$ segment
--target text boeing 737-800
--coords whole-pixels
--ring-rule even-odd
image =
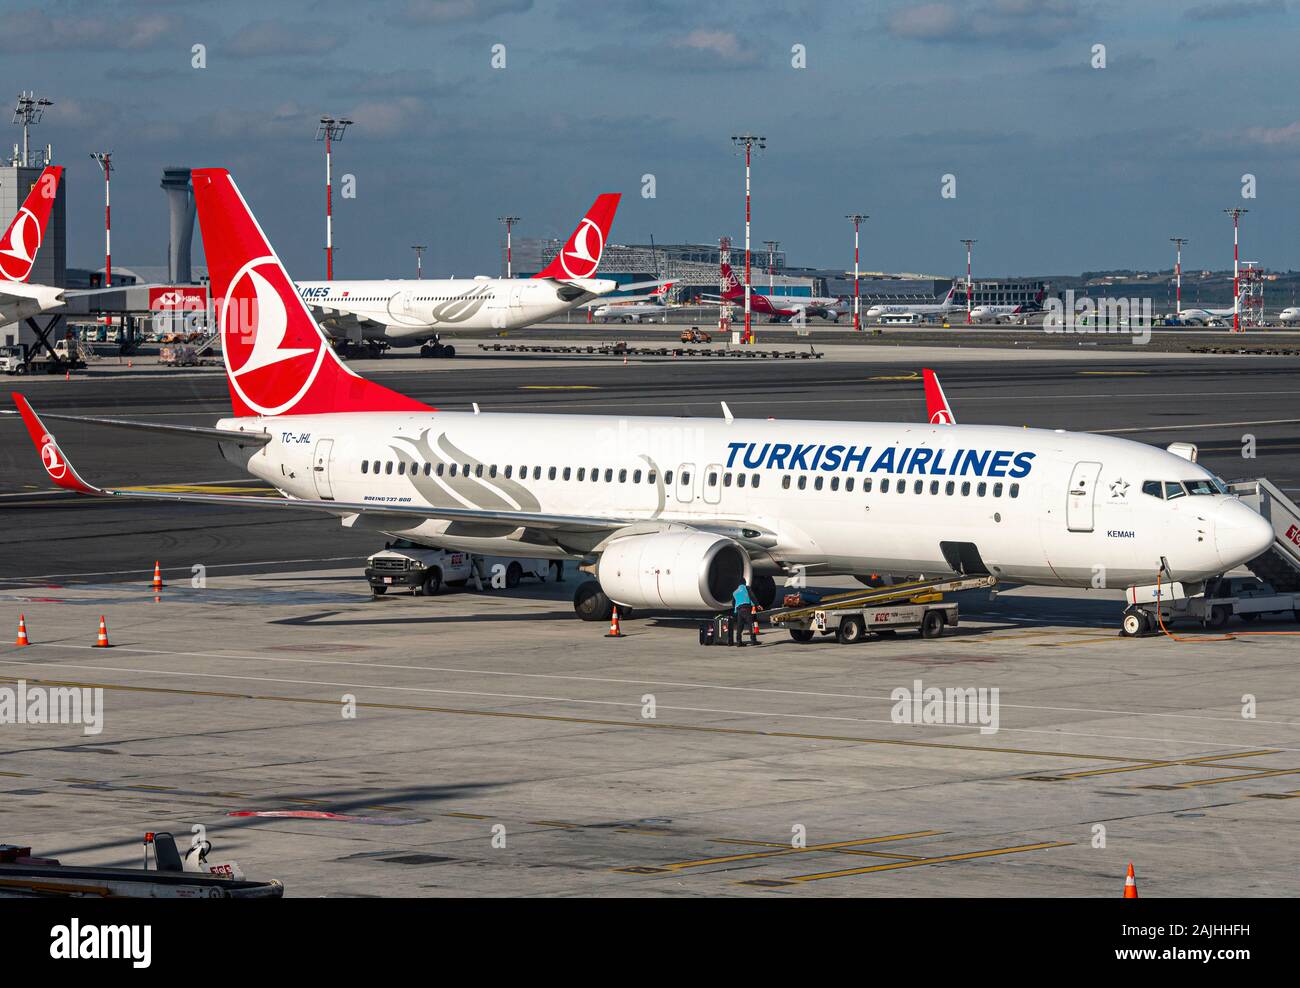
[[[431,546],[494,554],[585,561],[596,579],[580,586],[574,605],[584,618],[606,618],[611,602],[634,609],[700,611],[726,608],[739,580],[753,578],[765,597],[779,575],[987,573],[1006,581],[1071,586],[1141,587],[1165,580],[1195,582],[1252,559],[1272,543],[1272,528],[1203,468],[1172,453],[1118,438],[1065,432],[974,425],[674,418],[439,411],[354,374],[333,353],[225,169],[193,172],[198,213],[219,313],[233,415],[210,428],[80,419],[216,438],[224,454],[281,491],[284,498],[99,489],[83,480],[22,395],[14,397],[50,478],[85,495],[331,513],[351,528],[386,533]]]
[[[296,289],[328,333],[352,345],[367,345],[377,353],[382,344],[397,347],[421,347],[424,356],[453,356],[455,350],[439,342],[439,333],[449,330],[511,330],[550,318],[618,288],[617,281],[595,277],[621,196],[614,192],[600,195],[551,263],[531,279],[496,278],[299,282]]]

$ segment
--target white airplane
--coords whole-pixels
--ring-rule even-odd
[[[1293,322],[1300,321],[1300,307],[1292,307],[1284,308],[1279,314],[1279,321],[1284,324],[1288,324]]]
[[[772,322],[805,319],[814,315],[831,322],[837,322],[842,313],[838,298],[781,295],[777,294],[765,295],[758,291],[751,281],[751,313],[769,316]],[[720,267],[723,285],[722,302],[743,307],[744,297],[744,286],[728,264],[724,263]]]
[[[623,298],[603,304],[593,310],[593,317],[604,322],[615,321],[634,323],[657,318],[666,320],[666,315],[670,308],[668,298],[673,283],[669,281],[659,285],[646,296]]]
[[[965,307],[954,301],[957,289],[954,283],[940,303],[893,303],[873,305],[866,310],[863,317],[867,322],[880,322],[892,317],[944,315]]]
[[[1171,318],[1175,323],[1183,325],[1197,325],[1204,326],[1219,325],[1232,320],[1234,313],[1234,308],[1230,306],[1225,308],[1185,307]],[[1245,300],[1245,291],[1239,295],[1239,300]],[[1238,311],[1244,311],[1243,303]]]
[[[422,356],[454,357],[454,348],[439,342],[440,330],[506,330],[519,328],[558,315],[619,287],[616,281],[595,276],[621,196],[613,192],[600,195],[551,264],[531,279],[504,279],[481,276],[469,279],[343,281],[297,282],[297,289],[302,299],[311,307],[320,325],[331,335],[355,345],[372,344],[372,352],[379,353],[381,342],[396,347],[421,347]]]
[[[61,166],[48,166],[43,170],[8,228],[0,238],[0,327],[62,307],[65,303],[64,288],[27,283],[45,235],[63,172]]]
[[[595,577],[577,589],[574,607],[583,618],[606,620],[612,607],[693,612],[727,609],[738,582],[751,580],[761,604],[770,603],[777,575],[990,574],[1003,581],[1062,586],[1133,588],[1201,581],[1254,558],[1273,544],[1273,528],[1199,465],[1171,452],[1111,436],[992,426],[754,419],[716,419],[441,411],[358,376],[336,357],[225,169],[198,169],[192,179],[219,317],[233,414],[210,428],[50,415],[216,440],[223,455],[279,490],[285,497],[159,492],[99,488],[80,477],[55,438],[21,394],[13,396],[48,475],[62,488],[101,498],[178,502],[336,515],[345,527],[400,537],[419,544],[495,555],[576,560]],[[1144,612],[1130,608],[1121,624],[1127,635],[1150,631]]]

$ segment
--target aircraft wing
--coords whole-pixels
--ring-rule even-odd
[[[380,525],[390,521],[392,527],[410,528],[424,520],[510,526],[552,533],[586,536],[593,545],[613,536],[652,531],[676,524],[665,520],[441,507],[370,502],[320,501],[252,495],[199,494],[100,488],[82,478],[25,397],[17,392],[11,394],[48,475],[59,487],[87,496],[128,500],[168,501],[246,507],[286,511],[314,511],[344,518],[370,517]],[[756,529],[743,520],[719,518],[679,527],[701,528],[762,545],[775,544],[774,534]],[[166,426],[154,427],[206,435],[222,433],[214,438],[256,444],[270,440],[262,433],[227,433],[222,430]],[[148,429],[149,424],[121,420],[59,416],[63,419]]]

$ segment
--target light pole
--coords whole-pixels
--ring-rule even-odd
[[[766,142],[764,137],[747,133],[740,135],[733,135],[732,140],[738,146],[744,146],[745,162],[745,277],[744,300],[744,331],[743,342],[752,344],[754,340],[751,325],[751,190],[751,165],[752,149],[756,146],[761,150],[766,148]]]
[[[1228,208],[1223,211],[1232,216],[1234,236],[1234,276],[1233,287],[1234,291],[1233,308],[1233,332],[1240,332],[1239,313],[1240,296],[1239,281],[1239,258],[1238,225],[1239,216],[1249,211],[1241,207]]]
[[[22,127],[22,158],[20,164],[24,167],[31,167],[29,144],[29,127],[40,123],[45,109],[54,104],[50,99],[36,96],[34,92],[24,91],[19,94],[14,112],[13,123]]]
[[[520,221],[521,217],[508,215],[498,217],[498,220],[504,224],[506,228],[506,275],[507,279],[512,278],[512,229],[513,225]]]
[[[850,220],[853,224],[854,232],[854,316],[853,327],[856,332],[861,330],[860,314],[859,273],[859,231],[860,223],[869,218],[867,214],[853,213],[847,214],[845,218]]]
[[[416,255],[417,265],[417,280],[422,280],[422,254],[428,247],[422,244],[412,245],[412,248]]]
[[[1188,238],[1176,237],[1170,237],[1170,241],[1174,243],[1176,247],[1176,265],[1175,269],[1176,283],[1176,317],[1181,319],[1181,250],[1183,245],[1189,242]]]
[[[961,242],[965,245],[967,257],[966,290],[966,304],[967,314],[966,321],[968,325],[972,322],[972,291],[971,264],[972,250],[973,244],[978,241],[974,239],[962,239]]]
[[[342,139],[347,127],[353,122],[349,119],[321,116],[315,140],[324,141],[326,162],[326,280],[332,280],[333,276],[332,209],[332,144]]]
[[[111,160],[112,151],[94,153],[90,155],[99,165],[103,171],[105,182],[105,244],[106,254],[105,273],[103,287],[111,287],[111,212],[110,179],[113,168]]]

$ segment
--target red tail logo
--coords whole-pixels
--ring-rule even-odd
[[[29,277],[45,234],[63,171],[60,166],[48,166],[33,186],[8,229],[0,239],[0,280],[26,282]]]
[[[923,384],[927,407],[927,412],[930,424],[955,424],[955,417],[948,403],[936,373],[928,368],[923,368]]]
[[[733,299],[743,295],[743,289],[739,280],[729,265],[724,262],[721,266],[721,275],[723,294],[723,299]]]
[[[567,280],[593,277],[597,270],[603,251],[621,196],[615,192],[600,195],[553,261],[534,277]]]
[[[222,337],[222,347],[234,413],[239,416],[371,411],[428,411],[430,407],[359,377],[340,361],[305,306],[227,171],[223,169],[197,169],[192,173],[198,215]]]

